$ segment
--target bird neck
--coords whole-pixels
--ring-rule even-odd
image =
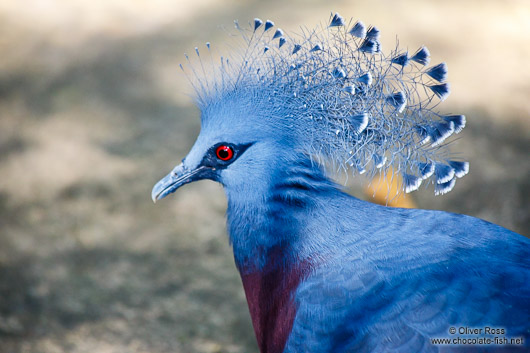
[[[267,178],[259,173],[254,173],[243,183],[236,188],[225,188],[228,200],[227,222],[230,239],[234,252],[235,260],[240,271],[249,272],[260,270],[274,262],[276,257],[283,260],[277,266],[289,266],[289,263],[304,261],[300,248],[307,239],[308,234],[303,230],[307,228],[308,217],[319,212],[324,198],[341,193],[337,185],[330,181],[319,167],[308,160],[277,164],[275,170],[267,169]]]
[[[264,352],[282,352],[292,327],[297,308],[293,302],[293,294],[302,280],[316,264],[316,259],[304,249],[307,238],[307,217],[313,213],[323,195],[338,191],[337,187],[325,177],[322,171],[308,160],[301,163],[293,163],[275,170],[271,175],[269,183],[261,184],[248,180],[249,187],[237,190],[227,190],[228,201],[227,222],[236,263],[240,272],[260,350]]]

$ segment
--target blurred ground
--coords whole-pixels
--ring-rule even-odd
[[[199,130],[198,113],[187,95],[189,88],[177,69],[183,53],[204,42],[223,43],[227,36],[221,25],[231,28],[232,19],[271,18],[286,31],[327,20],[331,10],[377,25],[381,29],[384,49],[393,47],[397,33],[401,44],[413,50],[424,43],[432,51],[434,63],[444,60],[448,63],[453,94],[443,106],[443,111],[465,113],[469,124],[453,147],[471,162],[471,171],[449,195],[433,198],[431,189],[414,194],[418,207],[448,210],[480,217],[529,235],[530,152],[530,6],[527,1],[325,1],[219,1],[212,0],[178,1],[30,0],[19,2],[0,0],[0,298],[0,352],[257,352],[242,288],[228,246],[224,222],[225,200],[221,187],[209,181],[187,186],[170,198],[153,206],[149,196],[152,185],[184,157]],[[357,180],[351,191],[363,198]]]

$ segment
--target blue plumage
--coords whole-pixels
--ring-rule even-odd
[[[427,48],[425,47],[421,47],[410,59],[422,65],[427,65],[430,61],[430,54]]]
[[[274,22],[270,21],[271,20],[267,20],[265,24],[264,32],[265,31],[267,31],[274,26]]]
[[[333,68],[332,75],[336,78],[346,78],[346,74],[343,69],[339,68],[335,68],[334,70]]]
[[[371,26],[367,31],[366,36],[367,39],[379,40],[380,32],[375,26]]]
[[[372,54],[380,52],[380,44],[377,40],[373,39],[367,37],[362,43],[359,48],[360,51],[366,53]]]
[[[321,44],[319,43],[318,43],[308,52],[314,52],[323,50],[323,48]]]
[[[291,54],[293,55],[297,53],[298,51],[302,49],[302,46],[299,44],[294,44],[293,49]]]
[[[440,82],[444,82],[447,78],[447,67],[445,63],[441,63],[428,69],[425,73],[434,79]]]
[[[459,133],[465,127],[466,121],[465,116],[463,115],[452,115],[448,116],[444,116],[443,119],[448,122],[453,124],[454,131],[455,133]]]
[[[254,20],[254,31],[258,29],[263,23],[262,19],[256,18]]]
[[[362,113],[364,114],[360,114],[354,115],[349,117],[348,121],[351,125],[353,129],[354,133],[359,134],[365,130],[368,125],[369,121],[369,115],[366,113]]]
[[[435,170],[435,166],[433,163],[429,162],[425,163],[420,163],[418,164],[420,176],[423,178],[421,179],[427,179],[432,176]]]
[[[429,133],[430,141],[433,147],[441,144],[449,137],[455,132],[454,123],[450,121],[448,122],[436,122],[428,129]]]
[[[397,109],[400,114],[404,109],[406,107],[406,103],[407,103],[405,94],[403,92],[399,91],[399,92],[394,93],[387,96],[386,99],[387,103]]]
[[[359,21],[355,23],[355,24],[349,32],[351,35],[362,39],[365,38],[366,34],[366,29],[363,23]]]
[[[435,172],[434,172],[436,179],[436,183],[438,184],[442,184],[447,182],[453,180],[455,173],[454,169],[451,166],[444,163],[436,163],[435,166]]]
[[[450,92],[449,84],[447,83],[444,83],[440,84],[432,85],[428,86],[437,97],[442,101],[446,99]]]
[[[275,33],[272,38],[273,39],[279,38],[283,36],[284,34],[282,30],[281,29],[277,29]]]
[[[393,63],[400,65],[404,67],[405,66],[409,63],[410,59],[408,55],[408,53],[404,53],[392,58],[391,61]]]
[[[449,165],[452,167],[455,172],[455,176],[458,178],[462,177],[468,173],[469,169],[469,164],[468,162],[456,161],[449,161]]]
[[[372,77],[370,73],[368,72],[359,77],[358,80],[359,82],[364,84],[368,86],[370,86],[372,83]]]
[[[344,26],[345,24],[343,17],[341,16],[337,13],[335,13],[333,17],[329,26],[332,27]]]
[[[401,173],[402,192],[411,192],[426,184],[434,185],[435,195],[448,193],[469,170],[469,163],[453,159],[443,141],[466,126],[464,115],[442,115],[432,108],[449,93],[444,65],[425,70],[430,52],[423,46],[411,58],[405,53],[386,57],[380,51],[379,32],[374,26],[367,30],[360,21],[349,30],[340,14],[333,15],[328,26],[291,37],[281,31],[268,31],[275,23],[254,18],[248,30],[237,27],[245,43],[242,52],[220,60],[220,65],[205,65],[197,51],[201,66],[188,65],[201,114],[201,133],[184,161],[154,186],[152,196],[155,202],[194,180],[209,179],[222,183],[228,199],[227,222],[230,242],[245,291],[260,352],[459,352],[463,345],[434,343],[433,339],[454,339],[450,327],[504,329],[506,334],[458,335],[462,338],[493,337],[524,338],[524,345],[473,345],[475,351],[524,351],[530,348],[530,241],[524,237],[476,218],[437,211],[390,208],[361,201],[343,192],[331,179],[325,166],[348,170],[354,174]],[[269,44],[279,38],[279,46]]]

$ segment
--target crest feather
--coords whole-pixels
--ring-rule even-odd
[[[207,74],[197,49],[202,73],[189,64],[193,74],[191,79],[199,106],[203,110],[219,104],[229,97],[232,102],[239,100],[246,110],[273,125],[289,126],[291,136],[302,143],[307,153],[356,173],[365,173],[371,178],[377,173],[386,173],[390,167],[399,173],[403,180],[402,190],[409,192],[418,189],[423,180],[431,179],[436,194],[443,194],[453,189],[455,179],[467,174],[468,163],[451,161],[445,142],[454,133],[458,133],[465,125],[465,117],[461,115],[447,115],[435,111],[435,107],[448,96],[447,67],[444,63],[426,69],[430,54],[426,47],[422,47],[411,56],[398,48],[387,55],[381,52],[380,31],[373,26],[367,28],[358,20],[351,28],[339,14],[335,13],[326,25],[292,35],[278,28],[273,32],[274,22],[254,19],[247,28],[236,25],[243,43],[240,51],[235,50],[228,57],[221,57],[220,64],[212,65]]]

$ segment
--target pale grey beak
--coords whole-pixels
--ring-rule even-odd
[[[187,169],[182,162],[181,164],[177,166],[166,176],[162,179],[153,187],[151,196],[154,203],[155,202],[174,192],[183,185],[197,180],[204,179],[207,175],[210,168],[201,166],[193,170]]]

